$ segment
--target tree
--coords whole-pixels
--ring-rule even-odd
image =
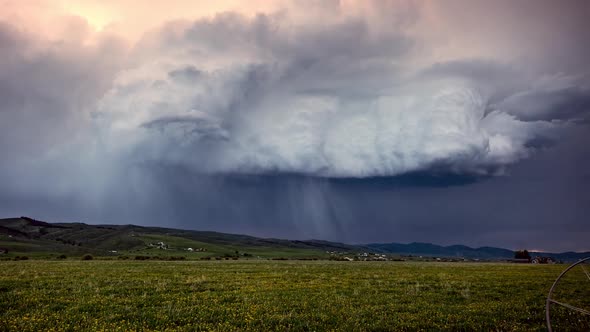
[[[515,259],[526,259],[530,261],[531,259],[531,257],[528,251],[528,250],[524,249],[526,250],[521,250],[515,251],[514,256]]]

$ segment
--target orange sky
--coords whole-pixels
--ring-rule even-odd
[[[389,30],[399,28],[388,25],[388,21],[400,21],[389,17],[383,17],[383,13],[375,12],[376,6],[371,5],[370,1],[343,0],[336,2],[273,0],[217,0],[213,1],[177,0],[155,1],[133,0],[0,0],[0,21],[5,20],[39,38],[46,38],[54,40],[81,39],[91,43],[98,35],[113,34],[123,38],[133,44],[147,31],[154,29],[171,20],[192,20],[230,11],[250,16],[260,13],[275,13],[282,10],[289,11],[288,19],[293,21],[314,24],[324,24],[329,20],[352,16],[371,17],[372,28]],[[393,12],[400,16],[412,16],[410,7],[421,7],[420,22],[411,26],[404,26],[405,30],[411,29],[430,45],[431,51],[428,61],[432,60],[431,56],[440,61],[454,58],[456,54],[471,56],[488,53],[488,46],[480,43],[469,35],[468,43],[464,41],[465,30],[461,25],[452,29],[452,23],[440,16],[440,5],[435,2],[415,2],[393,1],[385,6],[397,8]],[[453,35],[452,42],[443,36]],[[422,62],[417,57],[415,62]]]
[[[193,19],[214,15],[220,12],[235,11],[248,15],[275,10],[281,5],[281,1],[271,1],[251,0],[247,1],[231,0],[202,1],[180,0],[158,1],[127,0],[123,1],[104,0],[0,0],[0,5],[3,9],[0,13],[0,20],[7,20],[25,30],[54,37],[58,36],[71,27],[64,24],[64,19],[78,17],[84,19],[92,30],[97,32],[108,31],[131,40],[137,39],[146,31],[156,27],[166,21],[180,19]]]

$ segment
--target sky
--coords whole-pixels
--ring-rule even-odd
[[[553,251],[590,250],[590,126],[590,2],[582,0],[450,1],[314,1],[201,1],[77,0],[0,0],[0,218],[24,215],[47,221],[72,221],[96,224],[133,224],[216,231],[293,239],[321,239],[351,243],[392,242],[425,242]]]

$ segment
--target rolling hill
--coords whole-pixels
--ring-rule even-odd
[[[91,225],[83,223],[50,223],[26,217],[0,219],[0,252],[45,257],[53,255],[65,255],[80,256],[86,254],[101,256],[120,256],[143,255],[151,257],[164,257],[183,256],[194,259],[212,257],[296,258],[328,258],[331,252],[351,254],[369,252],[400,256],[411,256],[504,260],[513,258],[515,252],[507,249],[491,247],[472,248],[464,245],[441,246],[429,243],[378,243],[354,245],[318,240],[308,240],[304,241],[253,237],[253,236],[206,231],[201,231],[131,225]],[[573,261],[590,256],[590,252],[542,253],[531,252],[532,256],[548,256],[563,261]]]
[[[489,260],[504,260],[514,258],[514,251],[506,249],[493,247],[486,247],[472,248],[467,246],[461,245],[442,246],[429,243],[424,243],[414,242],[409,244],[391,243],[376,243],[362,245],[378,253],[395,253],[401,255],[406,255],[436,257],[459,258],[465,258]],[[568,252],[560,253],[540,252],[530,251],[531,256],[540,256],[551,257],[557,260],[567,262],[576,261],[586,257],[590,257],[590,252]]]
[[[81,255],[87,253],[103,256],[133,254],[168,256],[182,254],[196,257],[245,255],[253,257],[326,257],[326,251],[335,251],[339,252],[358,251],[358,247],[340,243],[316,240],[303,241],[259,238],[251,236],[204,231],[197,231],[155,227],[147,227],[132,225],[92,225],[81,223],[49,223],[25,217],[0,219],[0,247],[6,251],[38,255],[54,253],[69,255]]]
[[[410,244],[390,243],[367,244],[366,246],[377,252],[388,253],[392,253],[393,252],[404,255],[416,255],[442,257],[462,257],[486,259],[500,259],[513,258],[514,254],[514,251],[506,249],[491,247],[472,248],[467,246],[462,245],[442,246],[429,243],[423,243],[415,242]]]

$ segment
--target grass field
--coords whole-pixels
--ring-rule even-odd
[[[281,261],[187,261],[183,262],[135,261],[4,261],[0,262],[0,331],[81,330],[189,330],[312,331],[316,330],[363,331],[465,330],[524,331],[545,329],[544,307],[547,291],[564,266],[475,263]],[[589,321],[578,321],[578,316],[572,316],[576,321],[573,330],[582,328]]]

